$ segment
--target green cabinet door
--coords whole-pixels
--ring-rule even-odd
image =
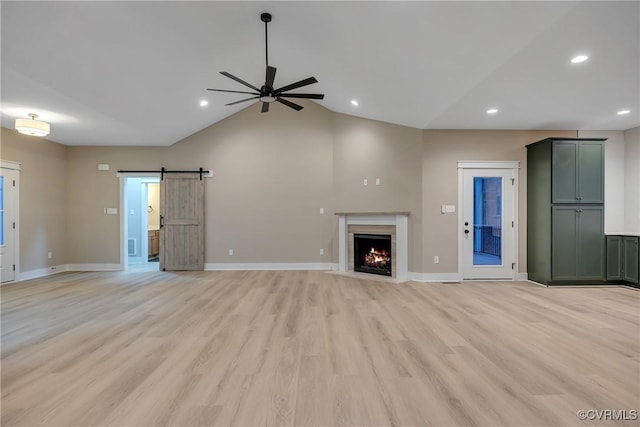
[[[552,150],[552,203],[576,203],[580,204],[593,203],[604,203],[604,146],[603,141],[595,140],[583,140],[581,141],[553,141]]]
[[[600,141],[583,141],[578,145],[577,180],[577,195],[579,203],[604,203],[604,144]]]
[[[554,141],[552,145],[552,203],[578,203],[577,186],[577,175],[578,143],[575,141]]]
[[[575,205],[571,206],[553,206],[552,211],[552,281],[600,281],[604,279],[605,275],[604,269],[605,263],[604,249],[603,206],[592,206]]]
[[[552,267],[552,280],[578,280],[578,247],[576,244],[579,234],[577,217],[578,213],[578,208],[574,206],[554,206],[552,209],[552,245],[551,249]]]
[[[632,283],[639,283],[639,252],[638,248],[639,242],[639,237],[633,236],[623,236],[623,280]]]
[[[623,269],[623,259],[622,252],[623,248],[622,243],[622,236],[618,235],[610,235],[606,237],[606,279],[612,281],[619,281],[623,280],[622,267]]]
[[[605,279],[605,273],[604,232],[603,226],[604,222],[604,210],[602,206],[579,206],[577,218],[578,224],[578,239],[577,243],[578,247],[578,275],[580,280],[593,280],[600,281]]]

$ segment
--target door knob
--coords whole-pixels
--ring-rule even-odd
[[[465,234],[469,234],[469,230],[467,229],[465,229],[464,232]]]

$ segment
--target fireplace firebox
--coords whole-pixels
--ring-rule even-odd
[[[358,234],[354,234],[354,271],[388,276],[392,276],[392,253],[391,255],[392,244],[391,235]]]

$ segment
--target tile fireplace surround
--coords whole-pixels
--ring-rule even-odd
[[[353,233],[383,234],[392,235],[392,278],[402,282],[408,280],[408,220],[409,212],[338,212],[339,224],[338,229],[339,249],[338,253],[339,259],[339,272],[354,272],[353,247]]]

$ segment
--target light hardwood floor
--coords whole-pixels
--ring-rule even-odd
[[[323,272],[187,272],[69,273],[2,287],[2,426],[190,426],[207,425],[510,426],[638,426],[638,421],[579,421],[577,410],[625,410],[628,419],[640,408],[640,291],[623,288],[545,288],[522,282],[407,283],[396,284]]]

